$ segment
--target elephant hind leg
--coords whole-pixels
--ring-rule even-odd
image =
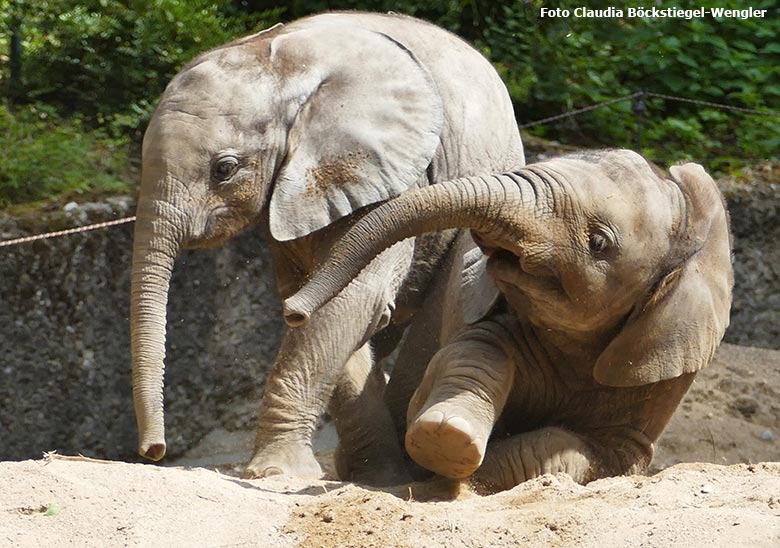
[[[548,427],[493,441],[489,444],[483,464],[472,477],[472,481],[478,489],[494,492],[509,489],[527,480],[546,474],[566,473],[579,483],[584,484],[600,478],[616,475],[641,472],[649,463],[653,452],[653,442],[640,431],[628,428],[620,428],[582,435],[560,427]]]
[[[330,408],[338,434],[339,442],[335,459],[336,468],[340,479],[377,486],[394,485],[410,482],[411,478],[406,472],[403,461],[403,453],[397,439],[393,422],[382,396],[385,385],[384,374],[380,366],[373,366],[370,344],[366,343],[350,357],[335,392]]]
[[[490,442],[484,462],[471,479],[478,488],[493,492],[509,489],[527,480],[546,474],[568,473],[576,482],[585,483],[591,479],[591,463],[593,456],[590,447],[576,434],[560,427],[548,427]]]
[[[445,477],[460,479],[470,475],[481,465],[492,429],[503,409],[514,379],[514,367],[501,347],[492,340],[487,340],[484,332],[478,330],[474,333],[468,332],[436,354],[429,365],[422,382],[411,401],[408,412],[409,424],[405,440],[407,451],[418,464]]]

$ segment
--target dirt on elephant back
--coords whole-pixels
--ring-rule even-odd
[[[0,463],[0,546],[207,546],[212,547],[257,546],[317,548],[384,547],[612,547],[779,547],[780,539],[780,352],[723,344],[714,362],[700,374],[661,440],[652,475],[610,478],[579,486],[566,475],[542,476],[502,493],[481,497],[469,486],[440,480],[379,490],[335,481],[310,481],[281,477],[247,481],[230,474],[234,467],[216,462],[243,458],[252,439],[249,432],[227,438],[233,442],[200,463],[206,467],[166,467],[50,455],[44,460]]]

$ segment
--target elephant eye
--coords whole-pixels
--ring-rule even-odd
[[[590,251],[595,254],[600,254],[607,250],[610,244],[609,240],[606,235],[600,232],[593,232],[589,235],[589,239],[588,243]]]
[[[225,181],[234,175],[239,165],[238,159],[234,156],[228,155],[219,158],[214,164],[212,170],[212,178],[218,182]]]

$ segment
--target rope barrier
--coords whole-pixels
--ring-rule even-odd
[[[618,103],[630,100],[653,97],[673,101],[681,102],[714,108],[739,112],[780,118],[780,112],[733,106],[726,104],[687,98],[645,91],[637,91],[637,92],[582,108],[570,111],[557,115],[526,123],[519,126],[520,130],[530,127],[549,123],[569,117],[575,116]]]
[[[137,217],[134,216],[125,218],[107,221],[99,223],[57,231],[8,240],[0,241],[0,248],[26,243],[39,240],[47,239],[85,232],[126,224],[135,221]]]
[[[523,124],[519,126],[519,129],[523,129],[534,126],[545,124],[565,118],[578,115],[617,103],[637,98],[646,94],[645,92],[640,91],[618,98],[610,100],[557,115]]]
[[[725,104],[706,101],[680,97],[661,94],[650,92],[639,92],[648,97],[654,97],[673,101],[689,103],[703,106],[752,114],[763,115],[769,117],[776,117],[780,118],[780,112],[739,107]]]
[[[653,97],[665,100],[681,102],[714,108],[764,116],[780,118],[780,112],[765,110],[753,109],[694,99],[655,93],[641,90],[624,96],[545,118],[520,125],[519,129],[523,129],[553,122],[566,118],[577,116],[598,109],[626,101]],[[134,222],[137,218],[133,216],[64,230],[0,241],[0,248],[12,246],[36,241],[91,231]],[[645,110],[644,104],[637,112]]]

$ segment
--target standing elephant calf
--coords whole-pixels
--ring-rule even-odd
[[[490,63],[470,46],[446,31],[411,17],[353,12],[316,15],[230,43],[200,55],[175,76],[163,94],[144,136],[142,176],[134,243],[131,300],[131,329],[134,399],[139,431],[139,453],[156,461],[166,454],[163,409],[163,384],[168,289],[174,262],[180,249],[217,246],[253,224],[263,226],[273,256],[275,277],[281,298],[294,294],[354,220],[370,208],[407,190],[462,176],[514,169],[525,162],[508,92]],[[310,444],[318,420],[329,404],[341,439],[338,466],[342,478],[378,483],[399,480],[403,471],[377,465],[389,455],[403,455],[392,434],[394,426],[379,397],[385,380],[374,366],[370,339],[389,324],[415,323],[454,239],[454,232],[429,235],[393,246],[374,260],[340,296],[321,308],[305,328],[287,331],[266,384],[253,457],[246,474],[256,477],[279,473],[318,477],[322,472]],[[407,358],[427,364],[438,345],[432,340],[423,343],[407,337]],[[354,420],[367,412],[376,418],[370,428],[353,427]]]
[[[642,471],[652,459],[653,446],[699,369],[710,362],[728,324],[733,281],[728,216],[716,184],[697,163],[675,166],[666,174],[632,151],[612,150],[560,157],[499,176],[465,178],[410,193],[381,206],[362,219],[333,250],[332,258],[307,286],[284,303],[288,323],[301,324],[383,247],[413,235],[453,227],[468,227],[487,258],[486,271],[499,293],[491,293],[473,265],[448,290],[443,314],[466,313],[466,324],[441,336],[445,344],[432,359],[407,408],[406,449],[417,463],[442,475],[455,478],[473,477],[497,489],[506,489],[539,474],[565,472],[582,483],[606,476]],[[478,319],[467,316],[476,309],[481,311]]]

